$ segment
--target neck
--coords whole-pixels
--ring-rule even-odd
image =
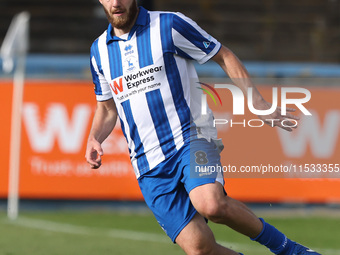
[[[139,7],[138,10],[133,20],[129,26],[125,28],[119,29],[115,27],[113,27],[113,31],[115,36],[119,37],[125,34],[130,32],[130,31],[134,25],[138,16],[139,12]]]

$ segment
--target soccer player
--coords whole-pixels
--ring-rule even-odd
[[[217,130],[211,125],[212,113],[208,108],[205,122],[201,118],[201,90],[196,89],[197,75],[192,63],[192,59],[202,64],[211,59],[219,64],[225,72],[246,95],[247,88],[252,86],[247,71],[238,59],[230,50],[204,31],[193,21],[180,13],[162,12],[151,12],[137,5],[136,0],[100,0],[109,21],[108,29],[91,46],[91,68],[97,101],[97,106],[87,144],[86,159],[93,169],[100,168],[103,152],[101,144],[111,132],[119,116],[122,129],[127,141],[132,165],[145,200],[166,234],[188,254],[223,254],[227,255],[240,254],[216,243],[214,236],[205,219],[225,225],[268,247],[274,254],[289,255],[317,255],[318,253],[292,241],[274,227],[252,213],[244,204],[229,197],[225,192],[223,178],[215,173],[208,172],[201,176],[195,176],[191,168],[195,166],[220,165],[220,145],[217,141]],[[255,109],[270,109],[270,104],[266,102],[254,87],[253,100]],[[259,116],[263,119],[297,119],[290,113],[283,117],[278,109],[269,116]],[[292,129],[280,125],[281,121],[276,121],[276,125],[289,131]]]

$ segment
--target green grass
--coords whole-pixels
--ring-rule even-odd
[[[106,211],[97,212],[89,211],[58,211],[56,212],[27,212],[21,213],[19,219],[15,221],[8,221],[4,212],[0,212],[0,255],[24,255],[28,254],[41,255],[66,255],[70,254],[93,255],[125,254],[132,255],[154,255],[168,255],[184,254],[178,246],[171,243],[158,225],[151,214],[142,214],[122,213]],[[319,248],[323,255],[340,255],[340,238],[340,218],[296,216],[283,217],[265,218],[268,222],[274,225],[293,239],[314,248]],[[247,255],[266,255],[272,254],[264,248],[245,237],[223,226],[209,223],[218,241]]]

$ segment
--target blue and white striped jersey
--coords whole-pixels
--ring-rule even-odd
[[[91,68],[97,101],[104,101],[113,97],[116,105],[123,132],[127,140],[132,164],[137,178],[153,168],[165,159],[171,156],[190,140],[190,133],[191,122],[200,116],[200,107],[202,91],[196,88],[198,79],[192,61],[195,60],[202,64],[206,62],[218,52],[221,46],[219,42],[204,31],[193,21],[180,13],[162,12],[150,12],[141,7],[135,24],[129,33],[119,38],[112,35],[113,29],[111,25],[100,37],[95,40],[91,48]],[[208,139],[217,137],[216,130],[199,130]]]

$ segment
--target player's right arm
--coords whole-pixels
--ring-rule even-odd
[[[90,133],[88,138],[85,158],[92,168],[95,169],[99,168],[101,165],[101,158],[103,154],[103,150],[101,145],[104,140],[109,136],[115,126],[117,119],[117,110],[113,98],[105,101],[98,101]]]

